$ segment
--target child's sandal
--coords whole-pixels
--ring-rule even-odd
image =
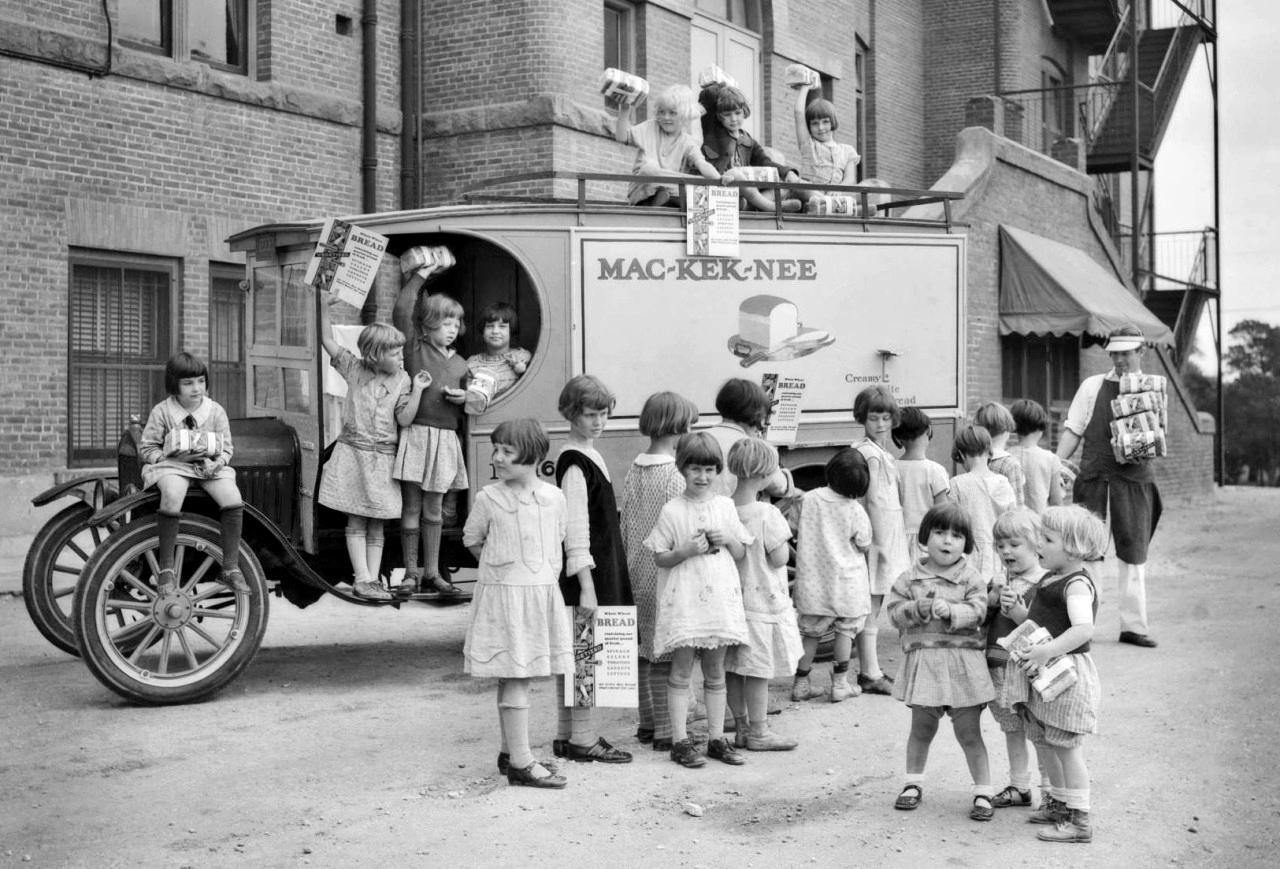
[[[915,784],[908,784],[901,791],[894,804],[894,808],[898,810],[915,810],[919,806],[922,799],[922,786]]]
[[[969,814],[970,819],[976,821],[989,821],[993,819],[994,815],[994,810],[991,797],[983,795],[978,795],[973,798],[973,804]]]
[[[461,590],[456,586],[446,579],[438,575],[434,575],[424,579],[423,583],[429,583],[433,590],[443,595],[452,596],[460,594]]]

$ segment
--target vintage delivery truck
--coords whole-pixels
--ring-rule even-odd
[[[441,567],[455,571],[473,562],[459,541],[470,495],[493,480],[489,434],[504,419],[538,418],[552,436],[552,457],[569,430],[557,412],[557,396],[568,378],[583,371],[599,376],[619,400],[599,445],[616,486],[647,441],[638,431],[639,410],[649,393],[670,388],[692,398],[702,411],[699,427],[715,423],[714,396],[726,378],[778,376],[799,396],[794,431],[780,435],[783,461],[804,489],[821,483],[822,466],[835,451],[862,436],[851,415],[852,396],[870,384],[884,384],[905,404],[919,405],[935,419],[931,455],[945,464],[964,403],[965,234],[947,218],[914,220],[898,216],[911,203],[949,200],[946,193],[850,188],[863,198],[863,217],[743,214],[733,256],[695,256],[684,212],[592,202],[586,184],[617,177],[579,175],[577,200],[475,201],[460,205],[344,218],[389,240],[374,292],[383,300],[383,320],[402,279],[398,257],[413,246],[447,246],[457,263],[429,279],[422,292],[445,292],[463,304],[469,330],[457,342],[464,356],[479,350],[475,315],[491,302],[506,301],[518,311],[519,329],[512,341],[533,353],[526,373],[469,423],[463,437],[471,491],[459,497],[457,523],[447,530]],[[33,620],[52,642],[81,656],[103,684],[137,703],[185,703],[214,693],[244,670],[262,639],[270,590],[303,607],[326,592],[361,605],[399,606],[354,597],[342,537],[343,517],[314,503],[328,448],[337,436],[339,399],[325,393],[327,363],[316,336],[318,296],[303,281],[326,217],[254,227],[229,239],[247,258],[247,419],[233,421],[238,479],[248,504],[241,562],[254,593],[237,594],[212,581],[220,558],[215,510],[199,496],[189,496],[179,541],[180,590],[166,597],[155,590],[155,493],[140,491],[136,425],[124,431],[115,479],[88,478],[43,494],[37,504],[74,494],[80,497],[42,530],[31,550],[24,579]],[[383,570],[400,563],[392,527]],[[865,204],[870,193],[892,198],[877,209]]]

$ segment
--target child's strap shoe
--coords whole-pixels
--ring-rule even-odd
[[[976,821],[989,821],[993,819],[994,815],[994,810],[991,797],[984,795],[978,795],[973,798],[972,808],[969,813],[970,819]]]
[[[1033,803],[1031,791],[1027,789],[1020,789],[1010,784],[994,796],[991,801],[993,808],[1024,807],[1030,807]]]
[[[894,806],[895,810],[905,810],[903,811],[915,810],[920,804],[922,800],[922,786],[912,783],[904,787],[895,801]]]
[[[392,600],[393,596],[380,583],[369,580],[359,580],[354,582],[352,588],[354,594],[358,597],[369,600]]]

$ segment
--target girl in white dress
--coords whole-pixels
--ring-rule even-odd
[[[732,499],[712,493],[715,482],[723,468],[723,458],[715,439],[703,431],[683,435],[677,443],[676,464],[685,479],[685,492],[664,506],[654,529],[645,542],[658,567],[658,610],[653,649],[659,655],[674,651],[668,686],[668,706],[672,729],[671,760],[687,767],[701,767],[707,760],[687,736],[686,720],[690,701],[689,686],[694,660],[700,652],[709,732],[707,755],[730,765],[741,765],[745,759],[723,735],[726,696],[725,655],[728,647],[750,641],[736,563],[753,540],[740,521]]]
[[[463,542],[477,559],[479,570],[463,652],[465,672],[474,677],[497,677],[501,740],[498,767],[510,784],[544,788],[563,788],[567,781],[535,760],[530,749],[528,732],[530,679],[573,672],[572,627],[559,585],[566,528],[565,498],[558,488],[537,478],[537,469],[549,451],[549,440],[536,420],[520,419],[501,423],[491,435],[493,468],[498,481],[477,494],[464,527]]]
[[[614,136],[618,142],[635,146],[637,151],[633,172],[636,176],[697,174],[707,179],[719,181],[720,175],[705,158],[690,131],[691,123],[702,115],[703,111],[692,89],[686,85],[674,85],[661,92],[653,102],[654,118],[635,125],[630,124],[634,105],[624,104],[619,107]],[[628,202],[633,205],[682,206],[679,189],[669,185],[647,183],[637,180],[628,192]]]
[[[733,499],[742,523],[754,539],[738,566],[750,643],[732,647],[725,658],[728,675],[728,702],[735,719],[735,747],[756,751],[794,750],[797,741],[770,732],[767,723],[768,691],[770,679],[791,674],[804,653],[795,612],[788,587],[787,563],[790,553],[791,528],[777,507],[757,498],[779,466],[777,450],[761,438],[744,438],[733,445],[728,453],[728,466],[738,479]]]
[[[868,557],[871,599],[871,609],[864,628],[856,640],[861,671],[856,683],[863,693],[889,695],[892,690],[892,679],[882,672],[878,659],[878,618],[885,595],[899,576],[911,565],[905,534],[904,518],[899,493],[896,459],[890,450],[892,429],[900,422],[900,409],[890,390],[881,384],[865,388],[856,396],[853,409],[855,420],[864,427],[865,439],[853,445],[866,458],[870,475],[870,483],[863,501],[872,526],[872,548]]]

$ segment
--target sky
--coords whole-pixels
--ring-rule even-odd
[[[1276,75],[1276,33],[1280,31],[1280,4],[1273,0],[1220,0],[1218,4],[1218,65],[1220,246],[1223,340],[1230,346],[1229,329],[1241,320],[1252,318],[1280,326],[1280,293],[1275,275],[1277,221],[1270,212],[1280,206],[1280,84]],[[1157,159],[1155,169],[1157,231],[1198,230],[1213,224],[1213,184],[1212,93],[1203,48],[1187,80]],[[1212,371],[1216,366],[1212,335],[1217,313],[1202,320],[1197,358],[1203,370]]]

